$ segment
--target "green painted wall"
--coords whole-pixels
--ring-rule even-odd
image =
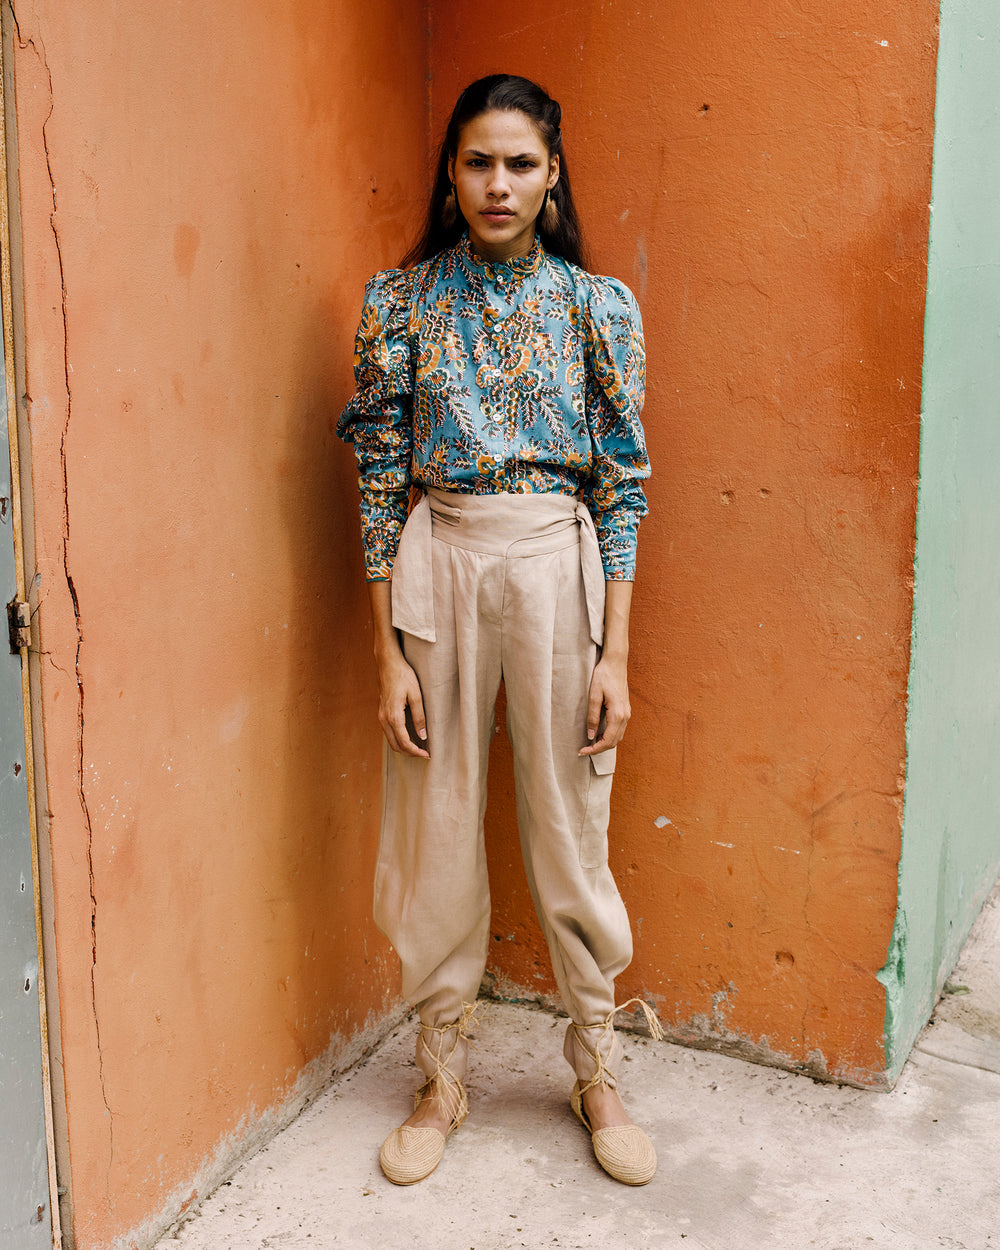
[[[924,359],[913,647],[911,662],[907,773],[896,929],[882,978],[887,990],[886,1042],[889,1070],[894,1075],[905,1059],[1000,868],[1000,221],[1000,27],[996,20],[996,0],[942,0]]]

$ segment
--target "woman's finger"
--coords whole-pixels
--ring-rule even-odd
[[[617,746],[623,738],[630,716],[630,708],[627,703],[624,708],[620,708],[614,704],[604,704],[605,726],[602,735],[580,751],[580,755],[595,755],[611,749]]]
[[[406,704],[404,703],[389,716],[386,727],[393,733],[391,739],[387,731],[386,736],[393,750],[401,753],[429,759],[429,753],[417,743],[410,734],[406,721]],[[421,720],[423,715],[421,705]]]
[[[410,695],[409,699],[410,713],[414,731],[421,742],[426,741],[427,736],[425,715],[421,695],[418,687],[415,693]]]
[[[400,753],[400,747],[391,723],[386,715],[380,713],[379,718],[380,724],[385,738],[390,748],[396,753]]]
[[[587,717],[587,733],[588,741],[592,743],[595,739],[599,730],[602,712],[604,708],[604,690],[598,681],[592,679],[589,695]]]

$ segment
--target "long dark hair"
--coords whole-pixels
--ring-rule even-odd
[[[494,74],[473,82],[460,94],[450,118],[438,155],[434,182],[422,233],[401,261],[402,268],[407,268],[426,260],[458,242],[468,227],[457,205],[453,224],[445,225],[444,208],[452,188],[448,164],[456,157],[461,130],[468,122],[488,111],[521,112],[535,125],[551,157],[558,155],[560,159],[559,179],[549,195],[558,211],[558,222],[554,231],[545,230],[541,213],[536,221],[536,231],[545,249],[583,268],[588,266],[572,192],[560,128],[561,108],[541,87],[526,78],[503,74]]]

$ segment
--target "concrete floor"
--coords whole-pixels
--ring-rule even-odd
[[[981,916],[932,1021],[924,1031],[893,1093],[876,1094],[815,1083],[810,1079],[645,1039],[627,1038],[622,1090],[635,1119],[651,1132],[661,1165],[651,1185],[632,1190],[607,1178],[592,1159],[588,1136],[568,1110],[569,1071],[560,1056],[564,1022],[530,1008],[483,1003],[469,1083],[471,1117],[450,1139],[440,1168],[422,1184],[402,1190],[383,1180],[376,1161],[379,1142],[405,1115],[417,1074],[411,1063],[413,1026],[399,1028],[367,1061],[340,1080],[155,1248],[161,1250],[324,1250],[328,1247],[432,1247],[436,1250],[583,1250],[598,1246],[674,1250],[1000,1250],[1000,895],[994,894]]]

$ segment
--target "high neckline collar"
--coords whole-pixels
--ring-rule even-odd
[[[482,276],[486,281],[494,281],[500,278],[522,278],[537,272],[540,264],[543,251],[540,240],[536,233],[531,249],[527,254],[504,261],[491,261],[478,257],[473,250],[468,232],[467,231],[457,245],[460,258],[471,271]]]

